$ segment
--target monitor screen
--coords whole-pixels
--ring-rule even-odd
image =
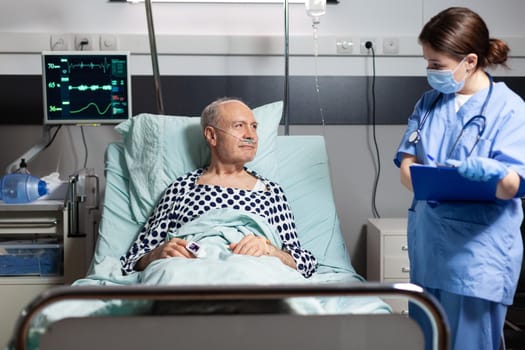
[[[44,116],[44,124],[74,124],[85,125],[114,124],[119,123],[131,117],[131,77],[129,63],[129,52],[104,51],[51,51],[42,53],[42,69]]]

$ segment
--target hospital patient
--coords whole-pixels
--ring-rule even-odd
[[[142,230],[126,255],[121,258],[123,274],[144,270],[153,261],[170,257],[196,258],[186,247],[187,241],[176,237],[166,241],[166,236],[171,236],[185,224],[214,209],[226,208],[248,212],[262,217],[276,230],[282,242],[282,247],[273,246],[265,237],[249,234],[228,246],[232,253],[253,256],[277,256],[283,263],[295,269],[308,279],[315,271],[317,262],[312,253],[301,248],[295,228],[294,218],[282,188],[278,184],[260,176],[244,165],[254,159],[258,147],[257,124],[251,109],[238,99],[223,98],[213,102],[203,110],[201,118],[201,127],[211,154],[210,164],[206,167],[197,169],[177,179],[168,186]]]

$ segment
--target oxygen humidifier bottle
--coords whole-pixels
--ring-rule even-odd
[[[39,198],[47,193],[47,186],[46,182],[36,177],[29,174],[13,173],[3,176],[0,180],[0,198],[6,203],[12,204],[29,203]]]

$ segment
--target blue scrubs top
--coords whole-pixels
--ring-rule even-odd
[[[497,200],[493,202],[456,202],[414,201],[408,213],[408,239],[411,281],[421,286],[444,290],[448,292],[511,305],[522,265],[523,249],[520,227],[523,217],[521,199],[516,198],[511,200]],[[448,158],[463,160],[473,148],[471,156],[494,158],[520,174],[521,179],[525,179],[525,102],[503,83],[496,83],[485,111],[486,125],[481,140],[475,145],[478,130],[476,126],[466,128],[458,142],[454,145],[465,123],[474,116],[479,115],[488,93],[489,88],[477,92],[455,113],[455,94],[446,94],[442,96],[430,113],[421,131],[421,140],[416,144],[408,142],[409,135],[418,128],[418,124],[439,94],[435,89],[425,93],[417,103],[393,162],[399,167],[404,153],[416,156],[419,163],[428,164],[427,153],[443,164]]]

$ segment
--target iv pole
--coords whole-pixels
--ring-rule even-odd
[[[160,76],[159,71],[158,56],[157,52],[155,36],[152,11],[151,0],[145,0],[145,5],[147,18],[149,42],[150,46],[150,51],[152,62],[153,75],[155,86],[157,109],[158,114],[165,114],[162,94]]]
[[[289,134],[289,102],[288,104],[289,96],[289,4],[288,0],[284,0],[284,17],[285,35],[284,39],[285,49],[285,60],[284,93],[284,100],[283,105],[282,118],[284,121],[284,134],[288,136]]]
[[[158,113],[164,114],[164,109],[159,71],[158,58],[156,46],[154,28],[151,4],[151,0],[145,0],[145,5],[148,24],[148,31],[152,63],[153,72],[155,87]],[[289,4],[288,0],[284,0],[284,16],[285,36],[284,40],[285,44],[285,61],[284,94],[284,100],[283,105],[282,118],[284,121],[284,131],[285,135],[289,135],[289,102],[288,104],[289,96]]]

